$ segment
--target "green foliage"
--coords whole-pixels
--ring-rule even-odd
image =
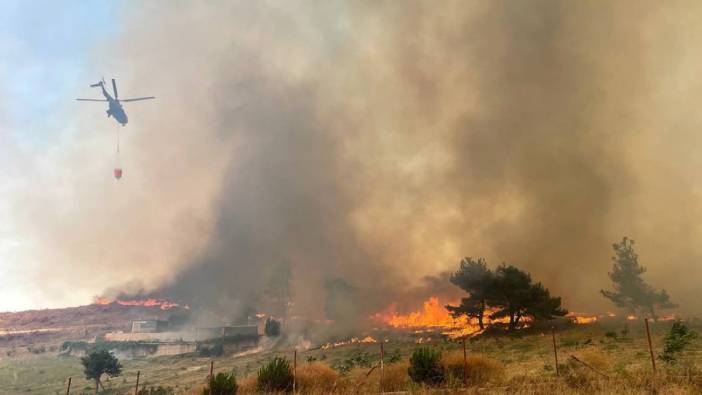
[[[470,297],[462,298],[460,306],[445,306],[454,317],[465,315],[472,318],[477,318],[480,328],[484,328],[483,319],[487,301],[493,286],[494,276],[493,272],[488,269],[484,258],[479,258],[475,259],[468,257],[461,261],[458,271],[452,274],[450,278],[450,282],[459,287],[468,293]]]
[[[81,362],[84,368],[84,373],[87,380],[95,380],[96,384],[96,389],[102,375],[106,374],[111,377],[115,377],[120,375],[122,370],[122,366],[116,357],[106,349],[92,350],[87,356],[81,358]]]
[[[276,320],[269,317],[269,318],[266,319],[264,330],[265,335],[269,337],[276,337],[280,335],[281,329],[280,331],[281,326],[280,322]]]
[[[389,354],[387,362],[390,364],[400,362],[401,360],[401,352],[399,348],[395,348],[393,352]]]
[[[136,395],[173,395],[175,392],[173,388],[171,387],[163,387],[161,386],[155,387],[152,386],[148,388],[143,388],[138,391]]]
[[[489,318],[498,318],[509,317],[509,330],[517,329],[524,317],[529,317],[535,320],[549,320],[556,316],[563,316],[568,312],[561,307],[561,298],[551,296],[549,291],[540,283],[533,283],[530,275],[514,266],[502,264],[494,273],[488,268],[483,258],[464,258],[461,262],[458,271],[451,275],[450,281],[467,292],[470,296],[463,298],[460,306],[445,306],[455,318],[462,315],[477,319],[481,329],[485,328],[483,321],[486,307],[491,306],[498,309]]]
[[[417,383],[421,383],[433,386],[441,384],[445,378],[445,373],[441,361],[441,351],[435,349],[430,347],[417,347],[414,351],[410,359],[410,366],[408,369],[408,373],[411,379]]]
[[[288,391],[292,390],[293,380],[293,375],[292,368],[289,361],[285,358],[281,357],[276,357],[260,368],[257,378],[257,385],[259,389],[264,392]]]
[[[664,339],[664,352],[658,357],[662,360],[670,364],[672,364],[676,362],[680,353],[697,337],[697,333],[689,328],[681,321],[677,319],[673,324],[670,330],[666,335]]]
[[[489,317],[494,318],[509,317],[509,330],[517,329],[522,318],[529,316],[536,320],[548,320],[556,316],[562,316],[568,313],[561,306],[561,297],[551,297],[550,292],[540,283],[533,284],[529,274],[513,266],[503,264],[496,270],[490,300],[491,305],[499,309]]]
[[[343,374],[350,372],[354,367],[370,368],[372,364],[372,358],[371,354],[366,351],[362,351],[359,349],[355,349],[350,356],[344,359],[339,363],[333,364],[332,368]]]
[[[233,395],[237,393],[238,386],[237,383],[236,378],[234,373],[228,373],[220,372],[215,375],[211,379],[209,383],[209,388],[203,389],[203,395]]]
[[[634,241],[624,237],[621,243],[612,244],[615,252],[612,271],[608,274],[613,283],[614,291],[600,290],[602,295],[613,302],[618,307],[625,308],[633,312],[639,309],[645,309],[654,317],[656,317],[654,308],[672,308],[677,306],[670,301],[669,296],[665,290],[657,291],[640,277],[647,269],[638,263],[638,256],[633,247]]]
[[[196,350],[199,356],[204,357],[218,357],[224,355],[224,349],[223,344],[219,343],[209,346],[201,343],[196,346]]]

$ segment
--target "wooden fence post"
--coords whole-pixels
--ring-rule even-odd
[[[139,370],[137,373],[137,376],[135,390],[135,395],[138,395],[139,386],[140,372]]]
[[[70,395],[70,390],[72,378],[70,377],[69,376],[67,386],[66,395]]]
[[[293,368],[293,394],[297,393],[296,392],[296,376],[297,356],[297,351],[298,350],[294,349]]]
[[[465,335],[462,339],[463,353],[463,360],[464,364],[463,369],[463,383],[465,387],[467,384],[468,369],[467,358],[466,342],[466,338]]]
[[[648,318],[645,318],[644,321],[647,335],[647,339],[650,353],[651,361],[654,374],[656,373],[656,369],[655,358],[652,346],[652,344],[649,327]]]
[[[383,363],[384,357],[384,346],[382,338],[381,337],[380,346],[380,392],[383,392],[384,371],[384,361]]]
[[[558,359],[556,342],[555,333],[556,332],[555,327],[552,327],[552,340],[553,348],[555,363],[555,368],[556,376],[559,377],[559,372]]]

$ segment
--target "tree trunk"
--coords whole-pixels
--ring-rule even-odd
[[[510,331],[514,329],[514,322],[515,314],[511,311],[509,311],[509,324],[508,328]]]
[[[484,330],[484,325],[483,320],[485,308],[485,303],[484,298],[481,303],[481,309],[478,316],[478,321],[480,330]]]
[[[516,316],[514,324],[515,328],[516,329],[518,325],[519,321],[521,317],[521,313],[517,313]]]
[[[99,385],[99,379],[96,378],[95,381],[95,395],[99,394],[98,393]]]

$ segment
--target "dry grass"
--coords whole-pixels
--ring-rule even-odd
[[[257,391],[257,375],[252,375],[238,381],[238,394],[255,394]]]
[[[466,361],[466,367],[464,368],[464,360],[462,350],[450,353],[445,353],[442,357],[441,362],[448,375],[449,381],[455,384],[463,381],[464,369],[467,370],[467,384],[473,386],[478,385],[497,384],[504,380],[505,374],[505,368],[500,362],[487,356],[479,354],[475,354],[469,355]]]
[[[310,364],[307,364],[298,369],[296,377],[297,387],[301,392],[319,392],[326,393],[331,392],[341,385],[341,375],[336,371],[324,364],[320,363],[314,363]]]

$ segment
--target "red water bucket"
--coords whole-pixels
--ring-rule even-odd
[[[114,171],[114,176],[118,181],[122,176],[122,169],[120,168],[115,168]]]

